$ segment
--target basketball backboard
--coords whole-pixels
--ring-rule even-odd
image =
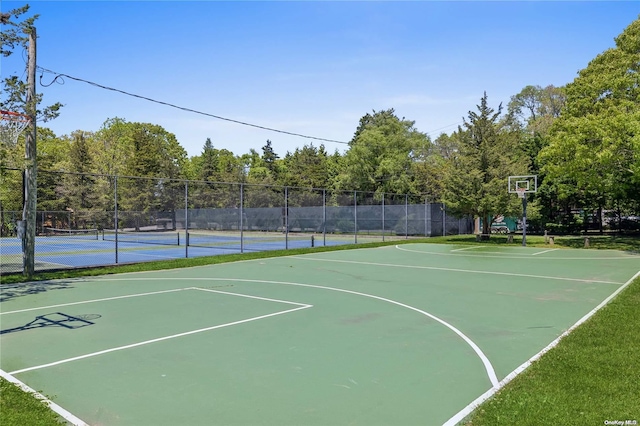
[[[525,175],[521,176],[508,176],[508,193],[537,193],[537,175]]]

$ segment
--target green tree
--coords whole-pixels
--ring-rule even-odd
[[[124,172],[125,164],[133,149],[132,143],[133,141],[129,123],[125,120],[121,118],[115,117],[106,120],[98,131],[94,134],[94,144],[99,147],[96,158],[95,166],[98,173],[111,176],[122,174]]]
[[[449,209],[456,213],[481,218],[483,224],[482,231],[483,235],[489,235],[491,225],[499,215],[515,215],[520,212],[518,200],[507,192],[507,179],[509,175],[519,175],[526,174],[526,160],[518,148],[517,141],[507,133],[499,119],[502,109],[500,105],[497,111],[488,106],[486,91],[477,107],[478,112],[468,111],[468,121],[464,119],[464,128],[458,128],[459,150],[453,159],[452,167],[448,168],[444,180],[443,200]]]
[[[232,152],[226,149],[222,149],[218,151],[218,172],[222,182],[235,183],[243,182],[245,176],[244,165],[242,158],[237,156]]]
[[[335,180],[336,189],[349,190],[356,190],[381,193],[409,193],[412,188],[412,164],[416,156],[430,145],[430,141],[427,135],[418,131],[414,126],[415,122],[398,118],[393,109],[367,114],[361,119],[347,152],[342,158],[342,168]]]
[[[28,87],[26,82],[22,81],[18,75],[10,75],[3,78],[0,93],[0,110],[29,114],[37,120],[44,122],[56,118],[62,105],[58,103],[40,109],[40,104],[42,100],[42,94],[36,93],[32,99],[30,105],[27,105],[27,97]],[[14,49],[18,46],[24,49],[28,48],[29,36],[35,34],[34,24],[37,19],[38,14],[20,21],[23,15],[29,11],[29,4],[0,15],[0,56],[7,57],[14,53]],[[0,174],[7,165],[13,141],[0,140]],[[37,160],[32,158],[28,160],[23,158],[17,166],[21,169],[28,169],[35,172]],[[30,177],[25,185],[30,188],[38,183]],[[33,249],[32,233],[28,232],[30,244],[27,245]],[[4,208],[0,203],[0,217]],[[33,177],[36,173],[30,173],[29,176]],[[38,191],[29,191],[30,195]],[[32,268],[28,266],[27,271]],[[0,183],[1,187],[5,183]]]
[[[132,123],[118,117],[106,120],[93,138],[95,146],[99,147],[96,158],[96,168],[99,173],[107,175],[121,175],[170,178],[180,178],[184,176],[186,164],[188,161],[186,152],[178,142],[175,136],[160,126],[149,123]]]
[[[130,210],[130,226],[138,227],[142,224],[154,224],[152,220],[156,212],[175,212],[175,209],[183,207],[184,199],[184,185],[180,182],[172,179],[184,178],[183,169],[187,160],[186,151],[179,145],[175,136],[160,126],[147,123],[127,123],[127,136],[130,140],[131,151],[126,158],[123,171],[125,175],[133,177],[119,179],[119,202],[125,210]]]
[[[63,138],[57,137],[54,132],[47,128],[41,127],[37,127],[37,134],[38,146],[37,159],[39,171],[37,177],[37,209],[40,211],[55,211],[60,212],[66,210],[66,202],[61,192],[61,175],[58,173],[47,172],[63,169],[68,158],[69,152],[69,141]],[[69,226],[66,222],[59,224]]]
[[[540,168],[538,161],[538,155],[541,149],[548,144],[548,135],[552,124],[559,116],[566,103],[566,98],[564,88],[560,88],[550,85],[545,87],[537,86],[527,86],[517,95],[512,96],[508,106],[507,124],[511,125],[514,131],[520,130],[522,148],[529,158],[529,168],[532,174],[539,174]]]
[[[429,201],[441,201],[444,189],[444,182],[443,178],[448,174],[450,169],[453,165],[453,160],[458,152],[459,138],[460,134],[455,131],[452,135],[442,134],[435,139],[429,149],[422,151],[415,159],[413,164],[414,184],[414,193],[425,195]]]
[[[218,150],[214,148],[210,138],[207,138],[203,147],[202,153],[200,157],[200,166],[197,177],[200,180],[211,181],[215,181],[219,180],[218,162],[219,156]]]
[[[244,161],[248,168],[248,174],[247,176],[248,182],[261,184],[266,183],[266,178],[268,180],[269,172],[264,161],[258,152],[254,149],[250,149],[250,153],[245,154]]]
[[[294,153],[287,153],[284,159],[284,168],[286,172],[283,183],[288,186],[312,188],[327,188],[329,181],[327,153],[323,144],[317,148],[312,144],[295,149]]]
[[[193,159],[195,166],[197,179],[208,183],[196,183],[190,193],[193,198],[193,207],[206,208],[239,207],[239,183],[246,181],[245,170],[245,158],[236,156],[233,152],[226,149],[215,149],[208,138],[201,155]]]
[[[267,140],[265,145],[262,148],[262,161],[268,172],[268,176],[270,177],[269,181],[278,182],[280,178],[281,166],[281,162],[278,154],[274,151],[271,140]]]
[[[0,35],[0,56],[7,57],[13,54],[16,47],[20,47],[26,50],[28,46],[29,36],[33,31],[34,25],[40,15],[34,15],[19,21],[22,16],[29,11],[29,4],[2,14],[0,21],[1,28]],[[13,111],[15,112],[26,113],[26,103],[27,85],[18,75],[9,75],[3,79],[2,83],[3,87],[0,93],[0,110]],[[62,104],[56,103],[44,108],[39,108],[42,98],[42,94],[36,94],[34,101],[35,106],[34,111],[38,121],[46,122],[57,117]]]
[[[129,128],[133,142],[132,146],[133,150],[127,158],[125,171],[128,175],[133,176],[173,178],[182,178],[182,167],[186,159],[186,151],[181,147],[173,134],[168,132],[160,126],[148,123],[130,123]]]
[[[540,123],[540,120],[551,119],[559,117],[561,112],[565,105],[566,99],[563,88],[559,88],[551,85],[545,87],[529,85],[522,89],[520,93],[511,97],[508,107],[509,114],[513,114],[523,121],[533,131],[542,131],[547,127]]]
[[[14,220],[19,220],[22,208],[23,197],[22,166],[24,159],[24,137],[20,137],[16,147],[3,150],[3,145],[0,145],[0,150],[4,151],[0,155],[0,236],[15,236],[15,225]]]
[[[566,88],[566,107],[551,128],[549,145],[542,150],[540,157],[546,177],[545,185],[551,186],[561,200],[570,200],[588,210],[597,212],[596,217],[601,218],[603,209],[617,209],[621,206],[632,204],[637,207],[640,202],[640,19],[635,19],[615,40],[616,46],[605,51],[592,60]]]
[[[37,177],[38,210],[64,210],[65,206],[60,193],[60,175],[43,171],[59,170],[63,168],[68,157],[68,142],[58,137],[49,129],[45,127],[37,127],[37,137],[39,144],[37,155],[37,162],[41,171]],[[24,169],[24,134],[18,140],[16,145],[7,149],[3,167],[0,168],[0,187],[4,195],[0,209],[15,210],[22,210],[23,194],[22,170]]]
[[[93,135],[91,133],[82,131],[77,131],[72,134],[72,141],[69,150],[69,166],[73,173],[64,176],[63,183],[63,192],[67,200],[67,208],[80,215],[82,211],[90,210],[96,208],[105,207],[100,205],[100,191],[96,186],[97,179],[94,173],[94,160],[91,148],[91,140]],[[74,224],[79,228],[84,227],[85,223],[78,223]]]

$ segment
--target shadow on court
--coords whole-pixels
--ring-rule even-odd
[[[94,325],[93,320],[100,318],[101,314],[87,314],[74,316],[58,312],[36,316],[35,319],[24,325],[16,327],[0,330],[0,334],[5,334],[47,327],[61,327],[69,329],[76,329],[92,325]]]
[[[4,285],[0,286],[0,302],[5,302],[18,297],[33,295],[47,291],[69,289],[74,287],[71,282],[59,281],[54,282],[33,282]]]

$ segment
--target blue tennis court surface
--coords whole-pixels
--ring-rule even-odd
[[[37,236],[35,244],[36,270],[45,270],[143,262],[209,256],[243,252],[281,250],[354,243],[353,235],[349,237],[329,238],[306,234],[287,235],[282,233],[273,233],[273,235],[236,235],[189,232],[189,237],[183,232],[120,234],[116,243],[114,234],[99,233],[90,233],[49,236]],[[0,238],[1,273],[21,272],[22,264],[22,248],[20,240],[14,238]]]

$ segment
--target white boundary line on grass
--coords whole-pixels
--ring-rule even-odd
[[[580,319],[572,326],[539,352],[514,370],[501,381],[479,397],[473,401],[443,424],[443,426],[455,426],[474,411],[478,406],[490,398],[501,389],[546,353],[557,345],[561,340],[586,321],[607,304],[616,296],[633,282],[636,278],[640,277],[640,270],[637,273],[598,305]]]
[[[331,259],[315,258],[307,256],[291,256],[291,258],[314,261],[333,262],[338,263],[359,264],[372,266],[393,267],[399,268],[418,269],[435,270],[466,273],[509,276],[533,278],[578,282],[622,285],[624,283],[610,281],[582,279],[548,276],[492,271],[470,270],[464,269],[450,268],[426,266],[406,265],[391,264],[359,261],[354,261]]]
[[[0,369],[0,377],[16,385],[24,391],[31,394],[36,398],[46,403],[49,408],[74,426],[90,426],[86,422],[82,420],[68,411],[33,389],[10,374]]]

